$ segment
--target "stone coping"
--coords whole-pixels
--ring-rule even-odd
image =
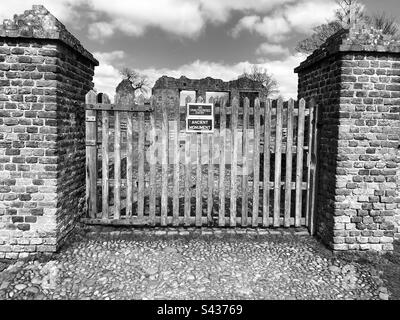
[[[393,39],[389,36],[383,34],[382,31],[361,24],[359,25],[355,25],[349,29],[344,29],[331,36],[321,47],[317,49],[304,61],[300,65],[293,70],[296,74],[307,68],[335,54],[349,52],[366,52],[377,53],[400,54],[400,40]]]
[[[50,39],[60,41],[79,53],[84,57],[90,60],[97,67],[99,63],[90,52],[85,49],[77,38],[71,34],[61,22],[56,18],[42,5],[33,5],[31,10],[26,10],[22,15],[14,15],[14,19],[8,19],[4,20],[2,26],[0,23],[0,37],[17,38]]]

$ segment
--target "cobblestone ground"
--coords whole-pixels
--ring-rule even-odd
[[[205,299],[389,299],[388,292],[378,274],[371,266],[340,260],[321,245],[318,241],[302,232],[286,232],[284,236],[278,231],[269,232],[240,230],[236,231],[208,230],[198,231],[177,230],[144,232],[140,231],[103,231],[103,228],[89,231],[79,230],[57,254],[32,260],[22,261],[7,265],[0,263],[0,299]]]

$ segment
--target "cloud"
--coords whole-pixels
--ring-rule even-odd
[[[106,22],[96,22],[98,23],[94,23],[89,26],[88,34],[89,38],[94,39],[104,40],[104,38],[108,38],[114,34],[115,27],[111,24]]]
[[[200,33],[205,24],[205,19],[200,10],[198,1],[172,0],[146,1],[135,1],[113,0],[111,6],[109,0],[86,0],[90,9],[101,13],[104,20],[94,22],[89,28],[89,35],[94,39],[109,37],[118,31],[128,35],[139,36],[144,34],[145,30],[149,27],[156,27],[170,33],[184,37],[192,37]],[[107,27],[107,34],[98,33],[99,27]]]
[[[237,36],[242,30],[248,30],[256,32],[275,42],[281,41],[294,27],[302,32],[323,21],[333,5],[333,0],[326,1],[312,0],[177,0],[160,0],[154,1],[132,0],[128,1],[124,0],[70,0],[41,0],[40,2],[64,23],[71,23],[73,28],[87,28],[89,37],[94,40],[102,41],[120,32],[126,35],[135,36],[142,36],[150,28],[158,28],[168,33],[185,38],[195,38],[201,34],[207,24],[223,24],[229,21],[233,14],[239,12],[247,15],[239,21],[233,32]],[[0,1],[0,19],[12,18],[15,13],[20,13],[37,3],[37,0]],[[248,17],[252,17],[250,22]]]
[[[98,60],[104,62],[108,63],[119,59],[123,59],[126,55],[124,51],[120,50],[114,50],[116,51],[108,52],[95,52],[94,55]]]
[[[199,0],[201,13],[206,16],[208,20],[218,22],[226,22],[230,16],[233,11],[242,11],[264,13],[272,10],[277,7],[278,7],[287,3],[293,3],[298,0],[217,0]]]
[[[255,32],[263,36],[273,42],[280,42],[286,39],[286,35],[292,30],[287,20],[282,16],[277,16],[271,17],[267,16],[263,18],[256,16],[246,16],[239,20],[238,24],[234,28],[232,31],[232,36],[236,37],[244,30],[248,30],[251,32]]]
[[[281,42],[285,40],[294,33],[301,33],[305,34],[311,32],[312,28],[326,22],[334,17],[334,9],[338,6],[331,0],[326,1],[310,0],[302,0],[295,3],[289,3],[282,6],[273,12],[265,16],[251,15],[245,16],[241,18],[231,32],[232,36],[237,37],[241,32],[246,30],[250,32],[259,34],[267,39],[271,42]]]
[[[110,6],[110,0],[85,0],[90,9],[98,12],[102,16],[102,20],[93,21],[89,28],[89,34],[92,39],[98,39],[111,36],[118,31],[128,35],[138,36],[143,35],[148,28],[152,27],[156,27],[169,33],[186,38],[192,38],[198,36],[202,31],[207,23],[221,24],[227,22],[234,12],[254,12],[263,13],[268,12],[286,3],[293,3],[299,0],[189,0],[167,0],[149,1],[135,0],[131,1],[121,0],[114,0]],[[103,34],[101,33],[102,29],[107,31]]]
[[[264,55],[283,56],[288,56],[290,53],[289,49],[284,47],[281,45],[277,44],[273,44],[266,42],[264,43],[263,43],[257,48],[256,53],[258,55]]]
[[[298,32],[305,33],[309,33],[313,27],[320,25],[334,18],[334,10],[338,7],[335,3],[331,1],[324,1],[308,0],[310,1],[300,2],[293,6],[289,6],[285,13],[285,15],[290,25]]]
[[[95,68],[95,72],[94,81],[96,90],[99,92],[107,93],[110,98],[114,96],[116,87],[121,80],[120,72],[118,67],[121,61],[119,61],[125,57],[125,52],[118,50],[110,52],[95,52],[94,55],[101,65]]]

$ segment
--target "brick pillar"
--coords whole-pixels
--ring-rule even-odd
[[[0,218],[0,258],[22,258],[37,252],[54,252],[74,226],[85,191],[85,115],[83,105],[85,95],[93,86],[94,67],[99,64],[65,28],[65,27],[42,6],[33,6],[32,10],[27,11],[11,20],[6,20],[0,28]]]
[[[400,115],[400,43],[391,40],[377,31],[359,25],[335,35],[311,55],[295,71],[299,76],[299,98],[316,98],[320,112],[319,181],[317,204],[317,235],[334,250],[375,250],[380,251],[393,250],[393,241],[400,238]]]

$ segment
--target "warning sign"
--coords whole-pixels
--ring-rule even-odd
[[[196,133],[212,133],[214,130],[214,108],[213,104],[197,103],[188,103],[187,106],[186,129],[187,132]]]
[[[207,131],[212,132],[213,130],[213,120],[211,119],[192,119],[190,118],[186,121],[188,121],[188,125],[187,127],[188,131],[198,132],[199,131],[203,131],[201,132]]]
[[[189,104],[188,109],[188,116],[206,116],[211,117],[213,114],[213,105],[211,104]]]

